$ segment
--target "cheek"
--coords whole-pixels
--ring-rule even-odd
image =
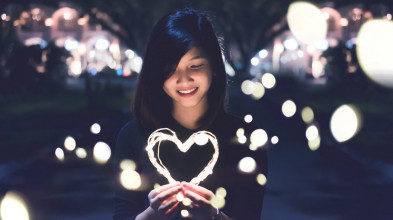
[[[171,87],[171,85],[169,81],[167,80],[164,82],[163,89],[168,96],[170,94],[170,90],[169,90]]]
[[[210,73],[206,75],[206,79],[207,87],[210,88],[213,78],[212,79],[212,74],[210,71]]]

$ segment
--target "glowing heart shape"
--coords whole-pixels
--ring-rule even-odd
[[[158,146],[162,141],[170,141],[174,143],[178,148],[183,153],[187,152],[194,143],[200,145],[205,145],[209,140],[212,144],[215,150],[211,160],[210,160],[205,168],[195,177],[189,182],[196,185],[197,185],[202,181],[209,175],[212,174],[212,171],[217,161],[219,153],[218,143],[216,138],[211,132],[205,131],[201,131],[194,133],[183,143],[178,139],[175,132],[167,128],[162,128],[155,131],[150,135],[148,139],[148,143],[146,149],[150,160],[152,164],[156,167],[158,172],[168,179],[169,183],[177,182],[172,177],[169,171],[162,163],[160,157],[156,158],[153,149],[158,142]]]

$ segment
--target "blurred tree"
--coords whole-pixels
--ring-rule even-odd
[[[155,23],[165,14],[175,9],[186,7],[193,7],[211,12],[211,18],[218,31],[220,36],[224,38],[223,45],[226,49],[225,54],[228,59],[229,64],[234,68],[236,72],[243,73],[249,69],[250,59],[261,49],[265,46],[279,33],[287,28],[285,21],[285,16],[290,0],[285,0],[274,2],[266,0],[238,0],[196,1],[169,0],[165,1],[147,0],[133,0],[107,1],[102,0],[94,1],[78,1],[74,0],[73,2],[82,8],[84,12],[90,14],[91,22],[100,24],[105,28],[118,36],[131,48],[143,55],[148,36]]]
[[[42,72],[45,72],[44,76],[47,83],[47,87],[53,92],[58,90],[64,87],[67,74],[68,68],[66,64],[66,59],[71,56],[69,52],[63,47],[61,48],[56,46],[52,40],[45,48],[42,55],[42,64],[44,68]]]
[[[7,66],[11,74],[4,80],[5,84],[3,88],[6,92],[12,92],[16,91],[21,88],[27,90],[35,90],[39,89],[38,83],[39,77],[36,66],[41,62],[41,54],[42,50],[38,45],[32,46],[27,47],[22,45],[18,45],[14,50],[11,57],[8,59]]]
[[[154,0],[118,0],[114,1],[100,0],[90,1],[68,0],[67,2],[75,5],[82,14],[90,14],[90,23],[101,24],[106,29],[118,36],[123,42],[138,53],[143,56],[145,46],[150,32],[156,22],[165,14],[175,9],[189,6],[212,12],[212,19],[219,33],[225,40],[223,43],[226,48],[225,54],[230,64],[235,70],[239,74],[247,72],[250,66],[250,59],[260,50],[267,46],[271,41],[276,36],[288,28],[286,20],[286,15],[289,4],[293,2],[292,0],[281,0],[277,1],[261,0],[217,0],[213,1],[169,0],[162,1]],[[365,7],[370,7],[374,4],[379,3],[386,4],[391,10],[393,5],[392,0],[349,0],[345,1],[335,0],[328,1],[324,0],[313,0],[314,3],[322,5],[328,2],[341,6],[356,3],[364,3]],[[61,0],[35,0],[35,3],[39,3],[52,6]],[[18,0],[24,5],[29,4],[29,0]]]

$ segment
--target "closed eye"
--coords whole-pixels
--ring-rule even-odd
[[[205,64],[201,64],[197,65],[193,65],[192,64],[191,69],[199,69],[203,67],[204,65]]]

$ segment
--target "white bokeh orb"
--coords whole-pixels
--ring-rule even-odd
[[[342,105],[334,111],[330,121],[330,129],[333,136],[338,142],[343,142],[347,141],[352,138],[357,134],[360,129],[362,121],[361,117],[360,112],[355,106],[351,105]]]
[[[309,2],[298,1],[293,3],[289,6],[287,15],[288,23],[290,29],[294,36],[300,41],[307,44],[314,44],[321,40],[325,39],[327,33],[328,27],[327,22],[325,17],[319,8]]]
[[[393,37],[393,22],[388,20],[372,20],[363,24],[360,29],[358,35],[356,51],[360,66],[369,78],[375,82],[381,85],[386,87],[393,88],[393,57],[391,54],[393,50],[393,45],[392,41]]]

